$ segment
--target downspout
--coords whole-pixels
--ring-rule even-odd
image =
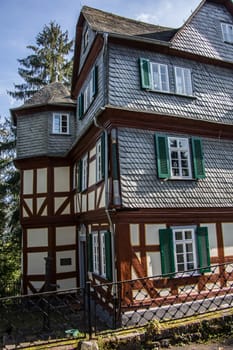
[[[111,240],[112,260],[112,275],[113,283],[117,282],[116,274],[115,261],[115,229],[110,215],[109,206],[109,188],[108,167],[108,135],[107,131],[102,125],[98,124],[97,120],[99,115],[105,110],[105,107],[102,107],[97,113],[94,117],[94,125],[98,128],[102,130],[104,132],[105,146],[104,150],[105,154],[105,166],[104,164],[105,172],[105,180],[104,178],[105,184],[105,210],[106,214],[109,224],[111,235]],[[106,52],[108,40],[108,35],[107,33],[103,33],[104,38],[103,53],[103,59]],[[104,89],[104,105],[106,105],[106,75],[104,75],[104,83],[103,81]]]

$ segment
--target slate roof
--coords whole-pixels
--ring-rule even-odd
[[[170,28],[147,23],[130,19],[110,13],[106,12],[86,6],[83,6],[82,13],[90,26],[94,31],[111,33],[127,35],[132,36],[140,36],[158,40],[169,41],[177,31],[177,29]]]
[[[146,130],[119,128],[118,131],[119,156],[120,160],[120,175],[122,199],[122,205],[126,208],[193,208],[226,207],[232,207],[233,201],[233,179],[232,175],[233,167],[233,141],[219,139],[217,143],[215,139],[206,138],[202,138],[205,164],[206,179],[197,180],[160,180],[157,176],[157,171],[154,138],[154,132]],[[189,137],[189,135],[181,135]]]
[[[26,106],[50,104],[66,104],[75,103],[75,101],[71,99],[69,90],[61,83],[59,82],[54,82],[46,86],[34,94],[31,98],[26,101],[22,107],[22,108]]]

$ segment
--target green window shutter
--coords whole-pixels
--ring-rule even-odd
[[[175,271],[174,250],[172,229],[168,228],[169,229],[161,229],[159,230],[160,250],[161,259],[162,275],[171,277],[173,276],[168,274],[170,274],[175,272]]]
[[[152,82],[151,81],[150,61],[148,59],[140,58],[139,61],[140,68],[141,84],[141,88],[144,89],[151,89]]]
[[[81,93],[78,98],[78,116],[80,120],[83,118],[84,110],[84,97],[83,93]]]
[[[105,176],[105,133],[102,133],[101,138],[101,169],[102,177],[104,180]]]
[[[200,179],[205,178],[205,172],[203,155],[202,148],[202,144],[201,139],[197,138],[192,138],[192,148],[193,162],[194,172],[194,176],[196,179]]]
[[[88,271],[93,272],[93,239],[92,234],[89,234],[88,239]]]
[[[199,262],[199,266],[200,270],[202,273],[206,272],[210,272],[210,253],[208,235],[208,228],[206,227],[198,227],[197,230],[197,246]]]
[[[157,161],[158,177],[161,178],[169,178],[170,176],[170,166],[168,150],[167,137],[165,136],[159,135],[155,135],[155,141],[156,149]]]
[[[92,96],[95,97],[98,91],[98,66],[95,66],[92,72]]]
[[[111,281],[112,281],[112,254],[111,237],[111,233],[112,232],[108,231],[106,232],[105,233],[105,245],[106,263],[106,278]]]
[[[79,160],[78,169],[78,192],[81,192],[82,190],[82,159]]]

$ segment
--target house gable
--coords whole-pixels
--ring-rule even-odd
[[[222,26],[223,23],[233,25],[233,4],[229,1],[224,2],[220,0],[218,1],[204,0],[179,31],[175,35],[172,39],[172,47],[183,51],[187,51],[191,53],[200,55],[225,61],[229,61],[232,62],[233,52],[233,45],[224,41]]]

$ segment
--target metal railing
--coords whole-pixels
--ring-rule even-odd
[[[211,266],[211,271],[202,275],[199,270],[188,271],[178,275],[162,276],[156,276],[112,283],[98,284],[93,281],[87,282],[85,288],[65,290],[21,296],[0,298],[0,345],[17,344],[18,348],[32,344],[45,342],[49,339],[60,340],[68,336],[75,338],[81,338],[89,335],[90,339],[94,334],[144,326],[150,321],[155,320],[162,322],[228,309],[233,307],[233,262],[219,265]]]

